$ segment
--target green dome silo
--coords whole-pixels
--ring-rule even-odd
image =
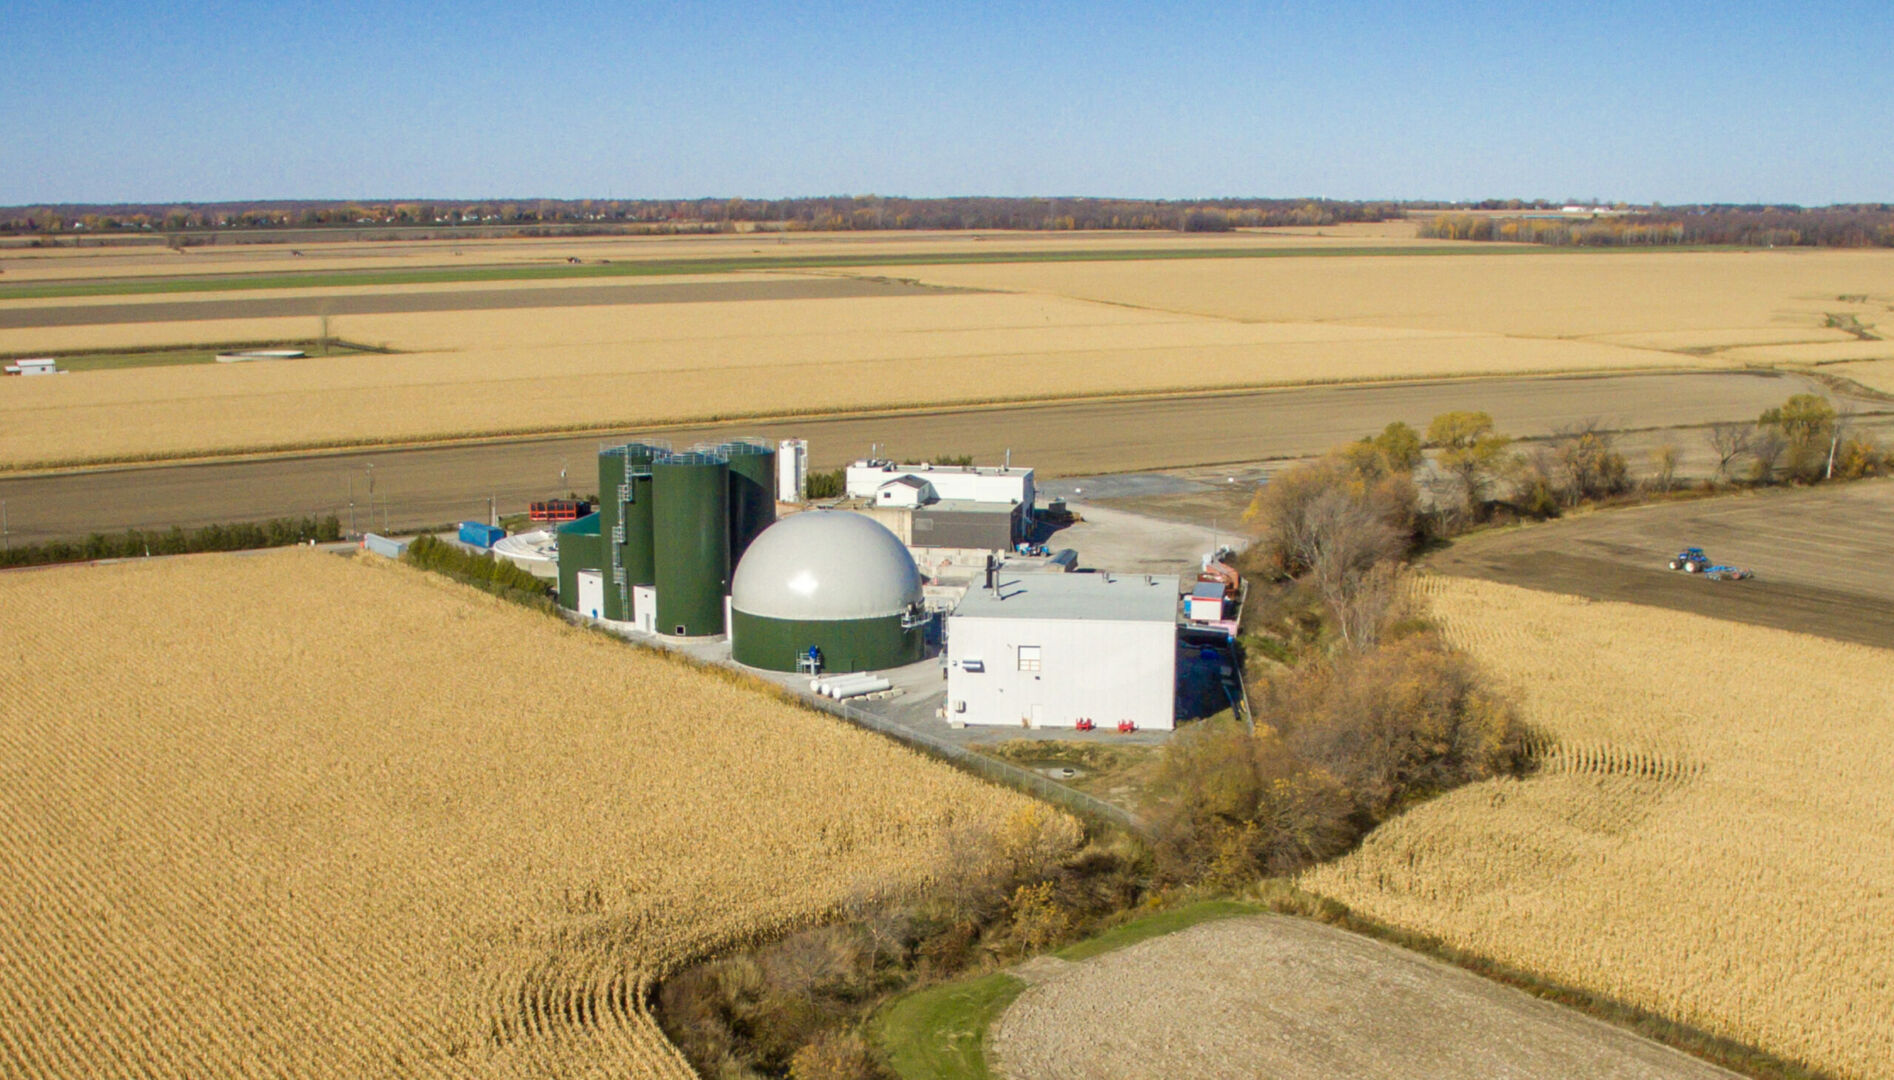
[[[730,573],[729,550],[729,463],[720,453],[700,451],[659,456],[653,463],[655,584],[657,593],[656,632],[665,635],[693,637],[721,635],[724,631],[724,598]]]
[[[728,459],[730,469],[729,488],[730,567],[735,568],[751,542],[775,521],[775,449],[766,443],[740,440],[724,444],[719,450]]]
[[[845,511],[814,511],[788,515],[757,538],[734,573],[731,620],[733,658],[742,665],[771,670],[794,671],[813,647],[827,672],[861,672],[898,667],[922,661],[926,655],[924,595],[921,577],[909,551],[890,530],[866,516]]]
[[[654,522],[650,464],[664,449],[636,442],[599,451],[599,505],[601,542],[607,559],[604,618],[623,621],[631,619],[630,587],[655,582],[652,532]]]

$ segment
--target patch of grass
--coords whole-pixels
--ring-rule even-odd
[[[1242,900],[1221,899],[1201,901],[1137,918],[1092,937],[1055,951],[1054,955],[1069,961],[1079,961],[1117,950],[1142,941],[1176,932],[1202,923],[1236,916],[1265,913],[1271,910],[1268,905]]]
[[[895,999],[871,1020],[871,1033],[894,1071],[905,1080],[992,1080],[985,1053],[988,1028],[1026,988],[1025,982],[1002,971],[977,978],[940,985]]]
[[[216,355],[224,352],[269,349],[303,349],[312,356],[338,356],[392,352],[387,349],[333,339],[325,346],[314,340],[201,344],[141,349],[99,350],[68,352],[43,350],[30,354],[8,355],[4,359],[11,360],[27,356],[55,355],[61,371],[86,372],[148,367],[214,363]]]
[[[71,279],[0,288],[0,299],[16,299],[330,287],[706,274],[753,270],[866,267],[889,265],[932,265],[1244,258],[1537,254],[1582,250],[1533,247],[1485,248],[1472,245],[1244,248],[1211,247],[1148,250],[1126,249],[825,255],[774,257],[733,257],[576,264],[417,268],[398,270],[328,271],[102,280]]]

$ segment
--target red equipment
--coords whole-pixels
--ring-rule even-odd
[[[1137,731],[1137,726],[1135,722],[1130,720],[1121,720],[1117,726],[1118,733],[1125,734],[1133,733]]]
[[[529,503],[529,519],[536,522],[561,523],[575,521],[591,512],[590,503],[580,500],[548,500]]]
[[[1082,718],[1076,722],[1075,729],[1081,731],[1091,731],[1095,729],[1095,722],[1089,718]]]

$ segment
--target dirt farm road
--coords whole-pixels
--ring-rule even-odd
[[[1616,429],[1664,428],[1754,417],[1793,393],[1822,388],[1802,376],[1769,372],[1697,372],[1632,375],[1515,378],[1211,393],[1191,396],[931,411],[913,414],[738,423],[645,432],[680,446],[741,435],[808,438],[816,467],[833,467],[880,446],[886,455],[908,459],[964,452],[990,464],[1006,455],[1051,477],[1259,461],[1313,454],[1399,419],[1421,427],[1436,413],[1457,409],[1486,409],[1503,431],[1522,436],[1546,435],[1563,425],[1594,416]],[[10,542],[26,543],[131,528],[185,527],[269,517],[337,513],[360,529],[414,527],[485,516],[490,496],[504,513],[523,511],[526,502],[572,490],[584,495],[595,489],[595,449],[640,433],[527,438],[472,445],[377,450],[194,464],[142,466],[0,478]]]

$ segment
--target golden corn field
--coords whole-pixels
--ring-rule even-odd
[[[1417,808],[1377,829],[1355,854],[1306,874],[1304,885],[1374,918],[1422,932],[1568,985],[1584,987],[1840,1075],[1864,1080],[1894,1075],[1894,667],[1894,652],[1634,605],[1593,602],[1467,579],[1431,577],[1421,586],[1445,631],[1515,694],[1546,743],[1545,769],[1530,778],[1479,783]]]
[[[294,550],[257,556],[203,556],[0,575],[0,628],[23,673],[0,699],[0,810],[9,829],[0,911],[0,1077],[690,1076],[644,1009],[645,990],[679,964],[751,937],[842,913],[855,901],[922,884],[952,837],[974,832],[1076,838],[1071,820],[818,715],[393,564]]]

